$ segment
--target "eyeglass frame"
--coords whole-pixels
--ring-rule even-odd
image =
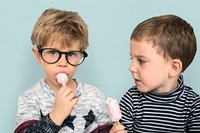
[[[65,56],[66,60],[69,64],[73,66],[77,66],[83,63],[86,57],[88,57],[88,55],[86,51],[75,51],[63,52],[53,48],[41,48],[37,45],[38,52],[41,56],[42,60],[48,64],[54,64],[59,61],[63,53]],[[50,63],[45,60],[44,59],[42,55],[42,52],[47,49],[52,49],[58,52],[59,54],[59,55],[58,59],[54,62]],[[83,59],[82,60],[79,64],[75,65],[70,63],[68,59],[68,55],[71,53],[73,53],[74,52],[79,52],[83,54]]]

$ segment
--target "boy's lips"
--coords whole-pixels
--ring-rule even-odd
[[[60,71],[56,73],[56,75],[60,73],[68,74],[64,71]]]
[[[63,71],[60,71],[56,73],[55,76],[55,77],[60,73],[66,74],[68,77],[68,74],[67,73]]]
[[[135,82],[136,85],[140,83],[141,81],[139,79],[135,79],[134,78]]]

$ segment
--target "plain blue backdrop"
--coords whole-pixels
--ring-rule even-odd
[[[89,26],[89,47],[87,51],[90,55],[79,68],[75,77],[86,83],[94,85],[103,91],[106,97],[113,97],[119,99],[125,91],[135,84],[134,83],[128,70],[128,68],[131,62],[129,55],[129,41],[130,35],[134,27],[143,20],[153,16],[168,14],[175,14],[185,19],[194,27],[198,43],[199,42],[200,30],[200,20],[199,16],[200,0],[153,0],[149,1],[145,0],[56,0],[34,0],[30,1],[26,0],[0,0],[0,7],[0,59],[1,63],[0,70],[1,92],[0,101],[0,133],[12,133],[16,127],[15,116],[17,112],[17,104],[18,96],[25,90],[37,82],[44,75],[38,63],[37,65],[31,50],[32,45],[31,44],[30,38],[33,27],[37,19],[46,8],[57,8],[66,10],[77,11]],[[193,88],[196,92],[200,94],[200,73],[199,69],[200,65],[200,54],[197,50],[197,54],[191,66],[184,73],[185,78],[185,83]]]

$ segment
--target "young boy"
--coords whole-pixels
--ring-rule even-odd
[[[196,53],[196,38],[192,27],[186,21],[179,17],[174,15],[164,15],[162,16],[152,17],[142,22],[132,31],[130,46],[130,54],[132,62],[129,68],[136,85],[129,89],[122,98],[120,102],[120,106],[122,113],[121,124],[115,122],[113,127],[110,131],[110,133],[122,133],[126,132],[131,133],[200,133],[200,96],[194,92],[192,88],[185,86],[182,74],[191,63]]]
[[[96,129],[102,125],[106,125],[111,123],[105,102],[105,99],[101,91],[90,85],[82,83],[78,80],[73,78],[78,66],[83,62],[87,55],[85,51],[88,46],[88,30],[87,26],[80,16],[75,12],[65,11],[54,9],[47,9],[39,18],[34,27],[31,38],[32,42],[34,46],[32,50],[38,63],[40,63],[45,73],[45,78],[41,78],[39,82],[20,95],[18,103],[18,112],[16,118],[18,126],[14,133],[80,133],[88,133]],[[57,82],[56,75],[59,73],[65,73],[68,77],[68,82],[63,86]]]

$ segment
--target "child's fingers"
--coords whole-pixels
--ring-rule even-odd
[[[65,96],[63,97],[67,96],[70,92],[72,92],[71,88],[69,88],[65,86],[64,86],[62,87],[61,87],[57,93],[57,95],[61,96]]]
[[[76,104],[78,100],[74,91],[71,90],[71,88],[65,87],[63,87],[59,88],[62,90],[59,90],[59,96],[63,97],[67,103],[68,102],[70,102],[74,107],[74,104]]]
[[[76,95],[72,90],[71,93],[70,91],[66,97],[66,100],[68,101],[72,101],[75,97],[76,99]]]
[[[114,122],[113,126],[110,131],[110,133],[125,133],[128,131],[125,131],[125,129],[123,125],[118,122]]]
[[[70,90],[72,89],[71,88],[65,87],[62,87],[66,89],[62,92],[62,94],[60,95],[67,96],[71,93],[75,91]]]
[[[77,97],[73,97],[75,98],[71,99],[71,103],[73,106],[78,102],[78,98]]]
[[[127,131],[123,130],[111,131],[110,129],[109,133],[129,133]]]
[[[66,91],[70,91],[71,89],[64,86],[62,87],[58,90],[57,95],[63,95],[61,94],[66,93]]]

